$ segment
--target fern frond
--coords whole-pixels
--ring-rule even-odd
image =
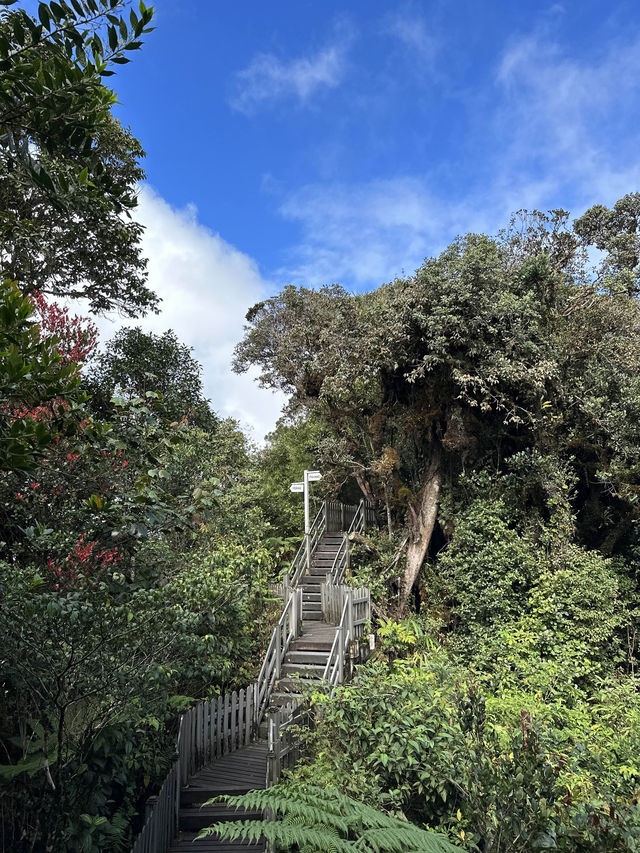
[[[354,850],[371,853],[441,853],[445,850],[456,850],[453,846],[446,842],[448,846],[442,847],[443,837],[435,833],[425,831],[414,825],[397,820],[393,825],[366,830],[353,845]]]
[[[249,820],[219,823],[202,831],[198,837],[213,835],[231,840],[257,841],[264,838],[289,850],[296,848],[311,853],[436,853],[454,853],[459,850],[442,835],[419,827],[395,817],[391,817],[332,788],[321,788],[313,785],[289,782],[264,790],[252,791],[245,795],[216,798],[215,802],[224,801],[230,805],[256,811],[270,809],[276,816],[275,820]]]
[[[256,821],[223,822],[202,830],[196,838],[199,839],[215,835],[222,839],[256,842],[264,838],[272,843],[289,849],[293,847],[307,848],[315,853],[353,853],[353,845],[319,828],[287,824],[282,821]]]

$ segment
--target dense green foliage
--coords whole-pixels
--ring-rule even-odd
[[[183,421],[208,429],[215,428],[216,419],[203,396],[201,375],[201,367],[192,357],[190,348],[180,342],[171,330],[159,335],[143,332],[138,328],[125,328],[116,333],[105,349],[96,356],[90,370],[87,383],[92,398],[91,407],[97,413],[108,418],[112,411],[111,399],[115,396],[127,399],[144,398],[148,390],[161,395],[162,416],[169,421]]]
[[[448,545],[424,568],[421,613],[399,622],[388,619],[379,625],[379,655],[329,700],[319,700],[318,731],[311,741],[311,764],[297,771],[302,777],[331,784],[381,807],[401,809],[411,820],[445,831],[466,850],[499,853],[550,848],[569,852],[640,850],[640,697],[637,670],[640,598],[634,561],[606,556],[575,544],[570,488],[553,489],[556,471],[538,457],[514,459],[514,473],[481,473],[459,478],[443,496],[443,524],[449,532]],[[379,612],[389,614],[390,577],[385,572],[396,544],[375,536],[354,560],[355,581],[374,579]],[[522,497],[539,477],[547,487],[535,508]]]
[[[287,488],[307,467],[323,470],[313,496],[373,501],[382,528],[355,542],[348,581],[371,586],[379,650],[350,683],[316,698],[306,760],[286,786],[242,801],[270,805],[280,817],[268,826],[227,824],[233,838],[263,831],[286,848],[305,850],[466,850],[479,853],[640,851],[640,540],[638,536],[640,475],[640,194],[630,193],[609,209],[597,204],[572,224],[564,212],[520,214],[497,236],[465,235],[410,276],[355,296],[336,285],[315,290],[292,287],[251,309],[235,368],[259,367],[262,383],[290,393],[288,410],[262,449],[253,448],[235,423],[215,415],[204,396],[199,363],[171,331],[159,336],[125,328],[96,355],[96,327],[50,300],[51,295],[85,296],[94,312],[115,308],[133,317],[155,308],[140,247],[141,227],[132,220],[143,148],[110,114],[116,96],[103,82],[150,31],[152,10],[117,0],[39,2],[35,14],[0,1],[0,632],[4,642],[0,668],[0,846],[6,851],[115,851],[128,849],[148,795],[158,790],[174,749],[178,713],[194,701],[249,682],[256,672],[276,608],[268,588],[287,567],[300,532],[303,502]]]

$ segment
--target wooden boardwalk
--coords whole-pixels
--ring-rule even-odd
[[[186,853],[193,850],[199,853],[234,853],[247,850],[264,851],[264,843],[253,844],[225,841],[213,836],[196,841],[195,837],[201,829],[219,821],[253,818],[262,819],[262,814],[233,809],[224,804],[203,807],[203,803],[212,798],[224,794],[241,794],[250,790],[266,788],[267,753],[268,747],[266,741],[258,741],[223,756],[189,778],[188,785],[181,790],[180,835],[170,849],[170,853]]]
[[[169,853],[186,853],[191,850],[200,853],[234,853],[251,850],[261,853],[266,849],[264,843],[228,842],[213,836],[195,841],[198,831],[219,821],[249,818],[261,819],[263,814],[231,809],[224,804],[202,807],[207,800],[225,794],[239,794],[266,787],[268,743],[262,739],[218,758],[190,777],[186,786],[181,789],[179,818],[180,834],[171,847]],[[271,695],[271,706],[281,705],[301,696],[303,685],[313,686],[320,683],[336,633],[336,626],[322,621],[320,585],[325,579],[342,541],[342,534],[324,533],[314,554],[310,572],[304,576],[302,585],[304,591],[301,635],[292,641],[284,658],[280,676]]]
[[[370,617],[370,592],[365,587],[360,594],[344,585],[345,573],[349,567],[350,533],[361,533],[374,512],[362,501],[355,507],[324,501],[280,586],[284,600],[283,612],[275,626],[258,675],[246,688],[197,702],[181,716],[177,741],[177,754],[153,803],[149,798],[147,816],[130,853],[184,853],[190,850],[225,853],[249,849],[264,851],[265,843],[230,843],[214,837],[195,840],[200,831],[216,823],[246,818],[259,820],[263,815],[231,808],[223,802],[204,807],[205,802],[226,794],[239,794],[279,782],[282,771],[294,767],[300,750],[292,726],[304,713],[299,709],[310,692],[320,686],[331,691],[351,670],[354,641],[359,641]]]

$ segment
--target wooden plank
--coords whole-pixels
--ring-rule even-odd
[[[229,745],[230,751],[234,751],[236,748],[237,722],[237,692],[234,690],[231,696],[230,732],[230,743]]]
[[[249,688],[248,687],[246,692],[243,688],[239,692],[239,701],[238,724],[238,734],[237,736],[238,748],[244,747],[244,734],[246,726],[246,719]]]
[[[209,735],[209,761],[212,761],[216,755],[216,700],[212,699],[210,702],[210,712]]]
[[[253,725],[254,710],[254,706],[253,702],[255,694],[255,685],[252,684],[248,689],[246,699],[247,704],[246,709],[245,722],[244,745],[248,745],[251,739],[251,733]]]
[[[222,753],[224,756],[229,750],[229,725],[230,703],[230,698],[228,693],[225,693],[224,698],[223,723]]]
[[[222,755],[222,734],[223,712],[222,695],[219,695],[217,700],[216,723],[216,758],[220,758]]]
[[[202,757],[202,719],[203,703],[199,702],[196,706],[195,723],[195,759],[196,767],[199,768],[204,763]]]

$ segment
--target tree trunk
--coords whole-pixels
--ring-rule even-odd
[[[386,516],[387,518],[388,536],[390,540],[393,535],[393,525],[392,520],[390,500],[389,493],[389,487],[388,483],[385,483],[384,491],[385,499]]]
[[[431,539],[437,516],[439,498],[442,481],[441,456],[439,450],[433,457],[426,474],[418,511],[414,511],[409,530],[409,542],[407,550],[406,565],[399,596],[398,607],[399,616],[405,612],[411,591],[424,561]]]
[[[354,474],[357,483],[366,500],[370,503],[375,503],[375,497],[372,490],[370,485],[364,478],[360,471],[355,471]]]

